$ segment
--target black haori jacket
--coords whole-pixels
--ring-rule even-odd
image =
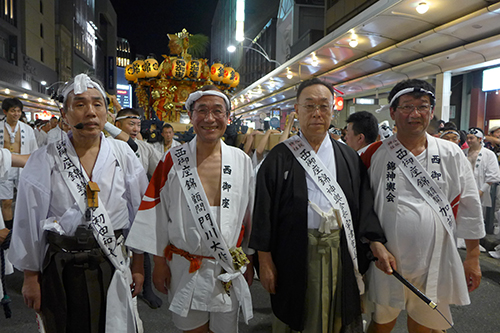
[[[305,171],[285,144],[279,144],[269,154],[259,169],[256,182],[257,186],[250,247],[258,251],[270,252],[277,269],[277,290],[275,295],[271,295],[272,308],[275,315],[294,330],[299,331],[304,330],[305,298],[307,282],[307,256],[308,234],[307,215],[308,195]],[[368,258],[371,253],[368,244],[360,242],[363,237],[372,241],[386,242],[384,234],[373,208],[373,199],[366,170],[357,153],[346,145],[332,140],[336,163],[337,181],[345,194],[351,211],[357,243],[358,263],[361,275],[365,273],[370,262]],[[362,324],[359,292],[344,232],[341,232],[341,260],[342,265],[341,292],[342,332],[362,332]]]

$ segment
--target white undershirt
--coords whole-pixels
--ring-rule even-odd
[[[334,179],[336,179],[336,167],[333,146],[331,141],[329,135],[326,135],[321,145],[316,154],[323,164],[327,167]],[[309,201],[316,204],[323,212],[328,212],[332,206],[327,198],[306,171],[306,179]],[[318,229],[320,225],[321,219],[320,215],[315,211],[308,204],[307,213],[308,225],[308,229]]]
[[[401,274],[405,274],[409,277],[414,278],[426,273],[428,269],[435,242],[436,227],[443,228],[441,222],[437,219],[434,211],[431,207],[402,173],[399,173],[398,190],[399,195],[398,204],[397,221],[393,227],[397,229],[396,234],[400,235],[398,241],[398,250],[401,255],[399,263]],[[416,157],[419,162],[427,171],[428,167],[427,149]]]

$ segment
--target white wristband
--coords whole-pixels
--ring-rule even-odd
[[[105,130],[114,138],[116,138],[122,131],[118,128],[112,124],[108,122],[106,122],[106,124],[104,126],[104,130]]]

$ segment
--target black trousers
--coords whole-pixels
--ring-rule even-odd
[[[114,267],[101,251],[96,242],[82,246],[72,237],[60,236],[49,233],[49,247],[45,258],[41,282],[41,311],[46,333],[104,333],[106,320],[106,296],[114,271]]]

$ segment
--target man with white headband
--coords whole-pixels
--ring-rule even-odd
[[[141,140],[137,140],[137,136],[140,132],[141,126],[141,120],[139,112],[137,110],[130,108],[124,108],[119,111],[115,120],[116,127],[129,135],[132,140],[137,144],[138,148],[136,154],[144,168],[149,178],[151,178],[162,156],[154,147],[153,145]]]
[[[474,176],[479,192],[484,215],[486,211],[486,207],[492,207],[492,202],[490,192],[491,185],[500,181],[500,171],[496,154],[483,146],[484,132],[479,128],[473,127],[469,129],[467,136],[467,141],[469,148],[463,150],[468,159],[473,170]]]
[[[252,165],[249,158],[242,150],[227,146],[221,139],[226,129],[230,107],[229,99],[214,86],[206,86],[189,96],[186,105],[196,136],[191,142],[172,148],[163,157],[154,173],[127,241],[127,245],[154,255],[153,283],[158,290],[168,295],[174,323],[180,329],[186,332],[238,332],[238,310],[241,306],[245,322],[252,318],[252,304],[248,285],[253,277],[253,268],[245,254],[251,254],[246,246],[251,228],[251,214],[253,205],[254,182]],[[244,276],[245,271],[248,275],[249,283]]]
[[[9,257],[15,267],[24,272],[23,295],[27,306],[40,313],[46,332],[71,332],[77,328],[83,332],[136,332],[137,324],[132,298],[141,290],[142,276],[132,276],[129,266],[129,259],[124,246],[124,238],[134,219],[147,184],[147,177],[137,158],[124,142],[106,139],[102,133],[107,113],[105,94],[100,84],[84,74],[79,74],[62,88],[63,102],[62,117],[72,130],[61,140],[40,148],[31,155],[20,183],[14,227]],[[133,265],[143,266],[142,256],[134,254]]]
[[[141,127],[141,119],[140,114],[136,109],[128,108],[122,108],[117,114],[115,121],[115,125],[124,132],[129,135],[132,140],[137,144],[137,150],[135,153],[142,165],[149,179],[151,178],[162,156],[162,154],[155,149],[153,145],[142,140],[137,139],[137,135],[140,133]],[[142,294],[142,298],[152,309],[156,309],[162,305],[162,301],[154,292],[152,288],[151,265],[150,255],[144,254],[144,264],[145,276]]]
[[[396,258],[395,269],[431,299],[447,319],[452,322],[449,304],[465,305],[470,303],[468,293],[479,286],[481,278],[479,263],[479,240],[485,233],[478,191],[470,165],[462,151],[456,144],[430,136],[425,132],[434,113],[435,99],[433,86],[424,80],[413,79],[399,82],[389,93],[391,117],[399,128],[396,134],[382,141],[372,144],[361,157],[368,169],[372,189],[375,196],[375,207],[388,241],[386,246]],[[391,332],[401,310],[406,309],[408,314],[407,323],[409,332],[439,332],[451,327],[438,313],[412,293],[394,277],[382,273],[373,266],[367,271],[368,299],[375,303],[372,321],[367,332]],[[467,253],[463,266],[455,243],[457,237],[465,238]]]

